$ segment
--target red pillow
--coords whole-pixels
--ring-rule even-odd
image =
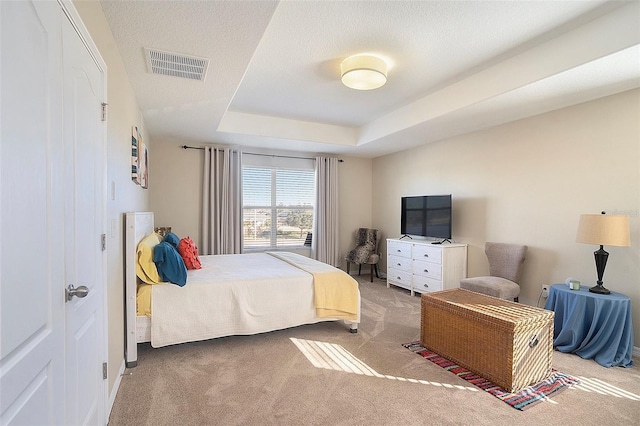
[[[198,257],[198,251],[197,247],[193,241],[190,237],[186,237],[181,239],[178,245],[177,250],[180,255],[183,259],[185,265],[188,270],[201,269],[201,263]]]

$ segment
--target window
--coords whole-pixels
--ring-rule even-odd
[[[242,174],[243,184],[243,242],[245,250],[263,250],[303,248],[307,233],[311,232],[313,223],[315,195],[315,179],[313,170],[285,169],[266,167],[244,166]]]

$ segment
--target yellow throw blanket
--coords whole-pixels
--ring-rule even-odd
[[[303,270],[313,275],[314,291],[314,304],[317,316],[321,318],[332,318],[352,320],[359,320],[358,308],[359,300],[358,282],[343,271],[332,266],[298,254],[286,252],[267,252],[271,255]]]

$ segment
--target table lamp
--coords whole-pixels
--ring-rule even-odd
[[[609,290],[603,286],[603,276],[609,253],[604,250],[603,245],[618,246],[630,246],[630,241],[629,220],[628,216],[616,215],[606,215],[603,210],[602,214],[581,214],[577,232],[576,243],[595,244],[601,247],[594,252],[596,267],[598,277],[596,286],[589,288],[590,292],[601,294],[610,294]]]

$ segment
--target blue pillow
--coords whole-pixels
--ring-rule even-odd
[[[163,241],[168,243],[172,245],[176,250],[181,239],[177,236],[177,235],[171,232],[169,232],[164,236]]]
[[[182,258],[174,247],[170,243],[163,241],[155,246],[153,250],[153,260],[162,281],[176,284],[182,287],[186,284],[187,274],[187,270]]]

